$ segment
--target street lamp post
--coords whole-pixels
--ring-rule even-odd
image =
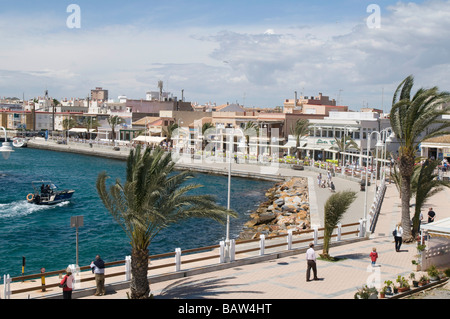
[[[7,134],[6,129],[2,126],[0,126],[0,130],[1,128],[4,132],[5,136],[5,140],[0,148],[0,152],[1,152],[4,159],[7,160],[12,152],[14,152],[10,144],[7,140]]]
[[[366,161],[365,180],[365,190],[364,209],[364,221],[367,221],[367,203],[368,183],[368,173],[369,161],[369,157],[370,145],[372,137],[372,134],[376,133],[378,136],[378,143],[380,140],[380,132],[376,131],[372,131],[368,136],[367,143],[367,150]]]
[[[229,160],[228,167],[228,182],[227,203],[227,210],[230,210],[231,190],[231,165],[232,161],[231,154],[232,147],[230,146],[232,145],[231,141],[230,134],[228,134],[228,141],[229,139],[228,148],[228,162]],[[228,213],[227,217],[226,234],[226,238],[225,242],[226,246],[225,253],[225,259],[226,263],[231,261],[230,250],[230,217]],[[233,143],[234,141],[234,134],[233,136]]]

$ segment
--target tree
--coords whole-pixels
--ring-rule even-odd
[[[207,122],[202,125],[202,134],[203,138],[202,143],[202,150],[205,150],[207,144],[207,140],[205,136],[208,132],[208,130],[212,130],[216,127],[211,122]]]
[[[120,124],[124,123],[124,119],[123,119],[117,115],[111,115],[111,116],[107,118],[107,120],[111,128],[112,141],[114,145],[115,137],[115,127]]]
[[[333,260],[333,259],[329,254],[329,250],[330,242],[333,230],[338,224],[349,207],[353,202],[356,198],[356,192],[352,191],[341,191],[331,195],[325,204],[324,209],[324,237],[323,254],[321,255],[324,259]]]
[[[85,117],[83,121],[83,125],[86,127],[88,134],[90,140],[91,138],[91,130],[97,130],[100,125],[97,119],[98,118],[89,117]]]
[[[178,128],[178,124],[176,123],[172,123],[166,128],[163,129],[163,133],[166,138],[167,142],[170,142],[172,138],[173,131]]]
[[[295,124],[293,128],[293,135],[295,136],[296,140],[296,157],[300,159],[301,150],[299,149],[300,145],[300,139],[303,137],[308,135],[309,133],[310,124],[308,119],[298,119]]]
[[[352,147],[357,150],[359,150],[359,148],[357,144],[350,136],[346,135],[342,135],[340,139],[339,139],[335,137],[335,145],[333,145],[333,148],[337,149],[339,158],[337,159],[340,160],[341,158],[341,153],[346,151],[348,148]],[[342,157],[341,166],[345,165],[344,164],[344,157]]]
[[[68,133],[69,130],[77,125],[77,124],[76,120],[71,117],[67,118],[65,118],[62,122],[63,129],[66,131],[67,131],[67,138],[69,134]]]
[[[414,171],[414,165],[419,144],[424,140],[433,137],[448,134],[447,130],[450,126],[450,122],[442,120],[442,115],[448,112],[449,108],[446,103],[450,101],[450,94],[446,92],[439,92],[438,87],[433,87],[428,89],[420,88],[412,97],[411,92],[414,82],[414,77],[411,75],[404,79],[394,93],[392,107],[390,114],[390,120],[391,126],[399,142],[398,156],[396,163],[401,179],[401,201],[402,205],[401,222],[404,231],[403,236],[405,242],[410,242],[414,240],[410,224],[410,214],[409,210],[411,194],[411,177]]]
[[[185,182],[194,176],[189,170],[174,174],[174,168],[175,164],[172,160],[170,151],[166,153],[162,148],[158,147],[152,152],[149,147],[142,153],[139,144],[135,150],[131,150],[127,159],[126,180],[123,185],[119,179],[107,189],[106,184],[108,177],[106,172],[100,173],[97,179],[96,185],[99,196],[107,209],[129,238],[131,245],[131,267],[132,277],[130,287],[132,299],[141,299],[148,298],[150,293],[150,286],[147,275],[149,250],[150,243],[160,231],[172,224],[186,218],[195,217],[211,218],[219,222],[224,223],[228,214],[235,217],[236,213],[228,210],[216,204],[215,199],[212,195],[189,195],[188,192],[202,186],[198,184],[189,184]]]
[[[413,223],[412,236],[415,237],[418,233],[420,222],[420,212],[423,206],[430,197],[444,189],[444,187],[450,187],[450,183],[438,179],[438,174],[434,173],[440,161],[425,160],[424,164],[417,166],[419,169],[419,173],[417,179],[415,190],[415,211],[413,219]]]
[[[252,121],[247,121],[244,128],[244,133],[246,141],[247,156],[248,155],[250,154],[250,144],[249,146],[250,138],[253,137],[259,137],[259,128],[258,124]]]

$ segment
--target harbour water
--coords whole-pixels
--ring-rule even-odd
[[[126,162],[90,156],[26,148],[16,149],[8,160],[1,159],[0,174],[0,275],[9,274],[13,277],[22,275],[22,257],[26,257],[25,274],[39,273],[42,266],[48,271],[64,269],[76,261],[76,230],[70,227],[70,216],[84,216],[84,226],[79,229],[79,266],[88,265],[98,253],[107,261],[123,260],[130,252],[129,240],[105,208],[98,196],[95,185],[98,174],[106,170],[112,181],[119,177],[124,182]],[[150,255],[171,252],[176,248],[187,249],[217,244],[225,238],[226,226],[207,219],[190,219],[171,226],[160,233],[150,246]],[[249,215],[265,198],[265,191],[273,186],[274,182],[237,178],[232,177],[231,208],[239,213],[239,217],[230,221],[230,238],[236,238],[247,220]],[[60,188],[76,189],[72,201],[51,206],[38,206],[27,203],[26,196],[32,191],[31,181],[50,180]],[[198,173],[190,182],[205,185],[195,192],[215,195],[219,204],[227,206],[227,177]]]

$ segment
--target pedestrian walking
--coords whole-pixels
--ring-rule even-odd
[[[435,219],[436,214],[433,210],[432,207],[430,207],[428,213],[428,223],[430,223],[434,221]]]
[[[72,299],[72,295],[73,287],[74,277],[72,273],[72,269],[69,267],[67,267],[66,272],[66,274],[61,281],[59,287],[62,288],[63,294],[63,299]]]
[[[395,248],[398,253],[402,244],[402,238],[403,230],[401,224],[402,223],[398,223],[395,228],[393,232],[395,243]]]
[[[378,254],[375,247],[371,250],[373,251],[370,253],[371,262],[372,266],[375,266],[376,262],[376,261],[378,258]]]
[[[90,267],[91,267],[94,274],[95,274],[96,290],[95,296],[100,296],[105,295],[105,281],[104,272],[105,266],[104,262],[101,258],[100,255],[97,255],[94,261],[91,262]]]
[[[310,242],[309,247],[310,247],[306,252],[307,265],[306,280],[307,282],[312,281],[308,278],[310,278],[310,273],[311,269],[313,270],[313,274],[314,276],[313,280],[319,280],[317,276],[316,256],[314,249],[314,244]]]

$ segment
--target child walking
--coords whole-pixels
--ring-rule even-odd
[[[377,258],[378,258],[378,252],[377,254],[375,246],[372,250],[372,253],[371,251],[370,255],[372,266],[375,266]]]

